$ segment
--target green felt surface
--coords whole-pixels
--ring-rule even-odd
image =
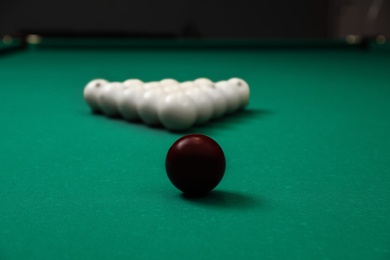
[[[178,50],[163,48],[107,49],[65,48],[49,49],[39,48],[0,57],[0,134],[0,259],[293,259],[390,259],[390,88],[389,84],[390,52],[323,49],[201,49],[191,48]],[[82,97],[83,87],[90,79],[102,77],[112,81],[122,81],[128,78],[138,78],[148,81],[169,77],[182,81],[207,76],[216,82],[233,76],[243,77],[251,86],[250,104],[244,112],[190,130],[213,137],[224,150],[227,161],[227,170],[224,179],[210,196],[200,199],[186,199],[170,184],[164,169],[165,156],[171,144],[182,135],[91,114]]]

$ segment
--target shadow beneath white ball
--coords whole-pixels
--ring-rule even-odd
[[[212,120],[204,125],[195,126],[181,133],[182,134],[190,133],[194,132],[207,134],[210,132],[217,131],[223,129],[238,127],[244,123],[259,119],[274,113],[272,111],[256,109],[244,109],[246,110],[241,110],[229,115],[225,115],[224,117],[218,119]]]

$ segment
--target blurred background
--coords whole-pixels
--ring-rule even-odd
[[[116,36],[151,37],[212,38],[254,38],[269,39],[312,38],[325,39],[343,38],[353,35],[373,36],[378,35],[389,38],[390,34],[390,0],[294,0],[243,0],[239,1],[219,0],[198,1],[192,0],[167,0],[163,1],[149,0],[138,1],[132,0],[60,0],[56,1],[44,0],[0,0],[0,35],[18,32],[72,35],[95,35],[104,34]]]

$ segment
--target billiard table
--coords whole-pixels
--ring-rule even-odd
[[[78,39],[42,39],[12,52],[2,51],[0,55],[0,134],[0,259],[390,259],[390,50],[384,46],[372,46],[368,50],[340,43],[314,42],[279,44],[244,41]],[[205,76],[215,81],[236,77],[244,78],[251,87],[250,103],[244,110],[183,132],[170,132],[161,127],[152,127],[92,113],[83,99],[83,88],[90,79],[104,78],[110,81],[123,81],[129,78],[138,78],[146,82],[169,78],[185,81]],[[207,196],[194,198],[185,196],[170,183],[165,171],[165,160],[169,147],[179,138],[188,133],[200,133],[209,136],[219,143],[226,155],[226,171],[222,182]]]

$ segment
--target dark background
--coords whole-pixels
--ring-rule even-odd
[[[135,33],[181,37],[230,38],[337,38],[344,37],[348,34],[379,34],[389,35],[390,19],[390,1],[386,0],[253,0],[234,1],[230,0],[210,0],[206,1],[184,0],[145,0],[141,1],[129,0],[35,0],[0,0],[0,34],[22,31],[33,33],[45,31],[87,33],[103,33],[130,34]],[[374,20],[367,18],[370,11],[375,5],[380,7]]]

